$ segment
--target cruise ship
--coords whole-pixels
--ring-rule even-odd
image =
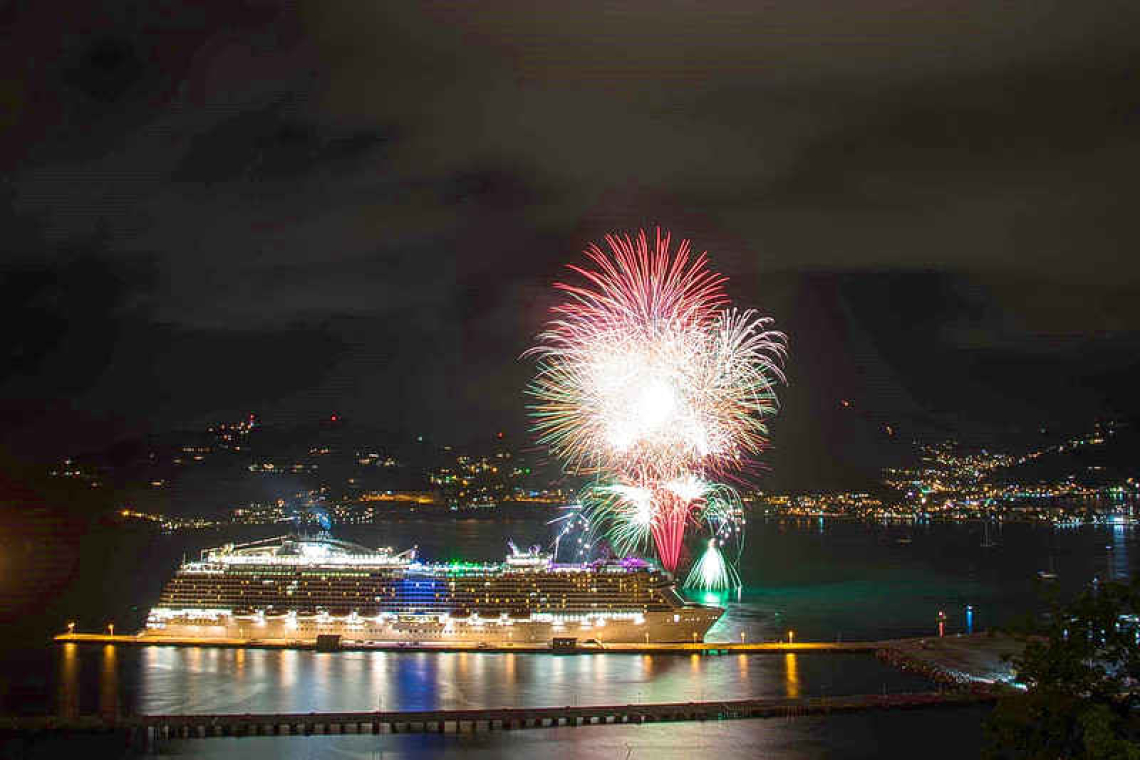
[[[689,603],[678,595],[671,575],[637,558],[562,565],[536,547],[521,552],[512,543],[503,563],[422,563],[413,549],[393,554],[392,549],[372,549],[321,534],[313,538],[293,535],[202,551],[200,559],[183,563],[165,587],[140,637],[221,638],[311,644],[320,636],[337,636],[342,644],[460,642],[481,645],[538,644],[570,639],[585,643],[655,643],[700,641],[723,612],[722,608]]]

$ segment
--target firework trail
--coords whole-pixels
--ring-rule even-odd
[[[706,591],[721,591],[734,589],[740,587],[740,577],[731,564],[726,561],[721,551],[718,547],[716,538],[710,538],[705,551],[698,561],[694,563],[684,585],[688,588],[694,588]]]
[[[686,240],[671,252],[671,236],[658,229],[652,244],[643,230],[637,237],[607,235],[608,254],[592,244],[585,253],[593,268],[569,266],[584,281],[579,284],[558,283],[554,286],[566,296],[528,354],[537,358],[537,375],[528,390],[534,401],[529,408],[541,443],[563,460],[566,470],[611,479],[615,484],[596,488],[587,501],[609,526],[615,548],[632,548],[651,535],[662,565],[675,571],[686,531],[700,506],[706,477],[740,470],[767,444],[765,420],[776,412],[775,382],[784,380],[780,368],[786,349],[785,336],[768,328],[770,321],[751,310],[732,310],[723,286],[726,278],[709,270],[705,254],[693,256]]]

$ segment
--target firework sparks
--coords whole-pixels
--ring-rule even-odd
[[[766,444],[766,419],[776,412],[775,382],[784,380],[780,368],[785,352],[785,336],[768,328],[771,321],[754,312],[731,309],[723,286],[726,278],[709,270],[704,254],[692,256],[686,240],[672,252],[670,236],[658,230],[652,245],[643,231],[636,237],[607,236],[609,255],[593,245],[585,253],[594,268],[570,267],[585,283],[555,285],[568,299],[554,308],[554,317],[529,353],[538,359],[538,372],[528,391],[535,401],[530,408],[540,440],[574,472],[604,475],[618,482],[594,494],[593,504],[611,527],[616,548],[635,548],[651,534],[663,566],[674,571],[680,556],[685,530],[705,490],[704,476],[741,469]]]
[[[692,567],[685,583],[685,587],[709,591],[721,591],[739,588],[741,584],[739,576],[734,568],[725,559],[717,544],[717,540],[713,538],[708,541],[706,550],[698,561]]]

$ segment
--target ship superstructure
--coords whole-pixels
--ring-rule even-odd
[[[608,642],[688,642],[700,640],[724,610],[688,603],[676,593],[672,576],[637,558],[575,565],[560,564],[536,548],[520,552],[514,545],[503,563],[424,563],[417,560],[415,549],[395,553],[389,549],[371,549],[324,535],[313,538],[286,536],[203,551],[200,560],[183,563],[163,591],[141,635],[283,640],[301,643],[315,641],[318,635],[338,635],[345,641],[372,642],[409,641],[460,641],[492,644],[549,642],[561,637]]]

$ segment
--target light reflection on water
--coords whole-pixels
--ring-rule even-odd
[[[928,681],[895,670],[866,655],[791,654],[673,655],[359,652],[153,647],[58,647],[60,681],[54,702],[60,710],[154,714],[455,709],[502,706],[543,706],[688,701],[711,698],[730,699],[928,689]],[[99,670],[86,672],[80,665],[83,659],[98,658]],[[82,704],[89,694],[94,703]]]
[[[102,648],[102,657],[99,684],[99,713],[106,717],[112,717],[118,714],[119,696],[118,662],[117,647],[105,644]]]
[[[786,691],[788,697],[797,698],[800,696],[800,688],[797,658],[796,653],[789,652],[785,654],[784,660]]]
[[[79,713],[79,645],[69,643],[62,646],[60,652],[60,682],[58,712],[62,717],[76,717]]]

